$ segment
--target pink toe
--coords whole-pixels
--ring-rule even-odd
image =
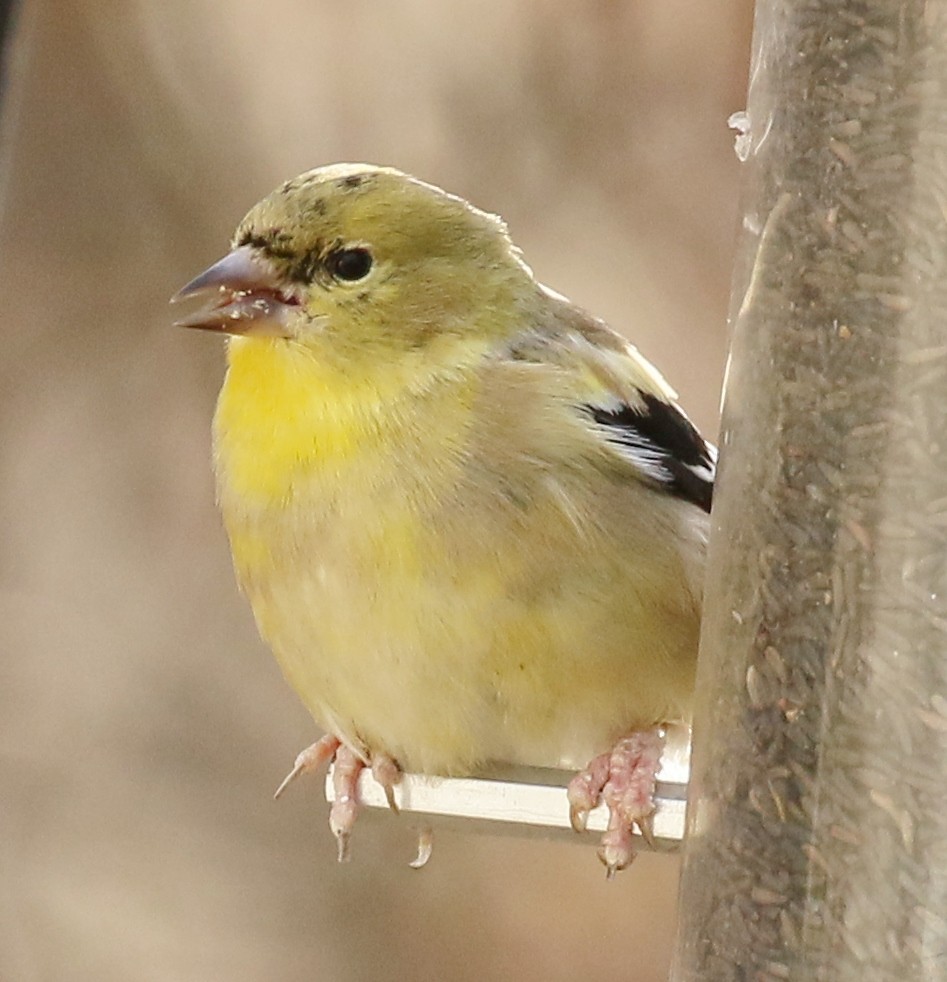
[[[610,879],[619,871],[630,865],[636,854],[631,829],[623,825],[618,825],[604,833],[598,853],[599,858],[606,867],[606,875]]]
[[[345,745],[341,745],[336,753],[335,762],[332,775],[335,798],[330,809],[329,822],[330,828],[338,842],[340,863],[349,859],[348,842],[357,817],[358,808],[357,785],[360,772],[364,769],[365,763],[355,752]]]
[[[656,729],[635,733],[619,741],[613,749],[609,759],[609,776],[602,793],[611,811],[619,815],[627,825],[652,813],[654,809],[654,796],[655,784],[665,740],[663,731]]]
[[[567,795],[572,811],[580,810],[586,813],[596,806],[609,775],[609,767],[610,755],[606,753],[595,757],[584,770],[578,773],[570,782],[567,789]]]
[[[379,754],[372,757],[371,769],[375,781],[381,786],[385,793],[386,799],[392,811],[398,813],[398,807],[395,799],[394,788],[401,781],[402,775],[401,769],[392,758],[384,754]]]

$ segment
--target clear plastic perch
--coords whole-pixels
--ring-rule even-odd
[[[561,838],[588,845],[598,839],[589,834],[606,830],[607,810],[602,804],[590,812],[586,834],[578,835],[571,828],[565,788],[575,772],[548,769],[516,768],[494,772],[488,777],[466,778],[443,778],[406,773],[394,790],[396,803],[403,814],[424,820],[434,828],[450,826],[463,829],[518,833],[544,838]],[[678,847],[683,835],[690,748],[686,731],[671,728],[662,759],[655,796],[654,839],[658,850],[670,851]],[[368,808],[389,809],[384,792],[366,768],[360,775],[358,791],[361,804]],[[331,768],[325,782],[326,800],[335,800]],[[641,848],[649,848],[644,840],[638,837]]]

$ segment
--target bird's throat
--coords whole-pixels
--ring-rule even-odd
[[[323,362],[303,347],[280,339],[231,338],[228,372],[219,397],[215,419],[215,460],[221,494],[265,505],[290,499],[301,484],[312,480],[365,478],[365,473],[392,462],[381,457],[401,453],[406,462],[420,451],[438,454],[462,435],[475,394],[475,381],[456,377],[436,384],[417,377],[409,363],[384,365],[382,371],[360,371],[358,366],[341,366]],[[450,414],[438,413],[438,402],[450,404]]]

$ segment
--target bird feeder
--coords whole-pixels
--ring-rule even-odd
[[[748,106],[737,147],[745,169],[745,204],[732,311],[732,348],[727,378],[701,647],[675,982],[730,980],[927,980],[947,978],[947,3],[921,0],[758,0]]]

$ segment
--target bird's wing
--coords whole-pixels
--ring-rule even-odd
[[[711,507],[716,463],[716,449],[705,441],[681,409],[675,404],[644,393],[641,405],[634,406],[624,403],[591,401],[583,407],[602,429],[606,439],[661,488],[691,502],[709,513]]]
[[[514,359],[554,364],[569,370],[576,392],[575,407],[605,444],[633,467],[638,477],[660,490],[678,496],[709,513],[711,505],[717,455],[715,447],[704,439],[676,402],[676,394],[657,370],[628,342],[602,322],[569,304],[552,325],[518,338],[507,351]]]

